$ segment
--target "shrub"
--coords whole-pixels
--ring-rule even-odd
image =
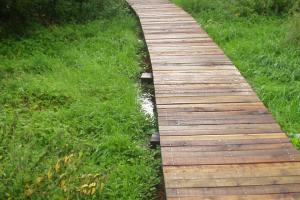
[[[289,25],[287,33],[286,40],[288,44],[292,44],[299,48],[300,51],[300,13],[295,13],[290,19]]]
[[[204,11],[217,10],[217,12],[224,14],[231,13],[229,14],[234,14],[238,16],[263,15],[281,15],[293,13],[300,10],[300,0],[230,0],[226,1],[218,0],[172,0],[176,3],[180,5],[188,11],[194,13],[199,13]]]
[[[211,1],[203,0],[193,0],[185,1],[177,0],[173,0],[174,2],[179,4],[180,5],[186,10],[193,13],[198,13],[202,11],[206,11],[218,9],[222,9],[225,10],[226,8],[226,3],[225,3],[221,0],[209,0]]]
[[[23,33],[25,27],[38,22],[44,25],[47,25],[55,23],[70,22],[79,22],[101,18],[106,18],[115,16],[119,14],[124,11],[125,0],[24,0],[20,1],[10,0],[2,0],[0,7],[0,36],[3,35],[3,32],[14,32]]]
[[[234,9],[242,16],[246,16],[254,14],[265,15],[280,15],[288,13],[295,5],[299,3],[299,0],[233,0]]]
[[[300,0],[297,0],[294,4],[290,11],[290,13],[300,13]]]

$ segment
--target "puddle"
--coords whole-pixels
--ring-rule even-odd
[[[142,111],[148,116],[152,119],[156,118],[155,117],[154,109],[154,105],[153,98],[154,98],[153,91],[153,86],[147,84],[143,86],[142,92],[140,97],[139,98],[140,103]]]

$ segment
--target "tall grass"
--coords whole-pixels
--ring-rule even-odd
[[[0,199],[151,199],[153,194],[154,186],[158,181],[155,175],[158,164],[154,159],[155,152],[146,149],[145,138],[152,126],[151,121],[140,112],[140,106],[137,100],[138,91],[137,76],[139,72],[139,59],[138,52],[141,47],[137,39],[136,22],[132,16],[123,15],[109,20],[100,20],[78,25],[73,24],[40,29],[29,36],[17,39],[5,39],[0,44],[0,173]]]

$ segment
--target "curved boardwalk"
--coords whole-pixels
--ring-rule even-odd
[[[217,200],[233,200],[300,199],[300,155],[293,147],[286,136],[237,69],[212,40],[186,12],[165,0],[128,0],[140,19],[151,58],[154,81],[162,155],[163,169],[167,200],[190,200],[194,199]]]

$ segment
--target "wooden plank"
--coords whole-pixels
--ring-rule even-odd
[[[203,135],[217,135],[224,134],[222,135],[239,134],[253,134],[272,133],[280,133],[281,131],[280,129],[273,127],[269,128],[263,129],[256,128],[258,129],[242,129],[240,128],[236,129],[216,130],[190,130],[189,128],[184,130],[168,130],[164,131],[162,130],[160,131],[162,136],[184,136]],[[217,126],[215,125],[210,125],[213,126]],[[264,125],[266,124],[262,124],[260,125]],[[233,124],[228,124],[231,125]],[[167,126],[170,127],[172,126]]]
[[[165,176],[167,180],[188,179],[196,179],[209,178],[214,179],[225,178],[252,177],[285,176],[291,176],[300,175],[300,162],[285,162],[283,163],[275,163],[271,165],[266,163],[258,164],[244,164],[240,165],[236,164],[230,165],[211,165],[189,166],[167,166],[163,169]],[[176,173],[176,176],[172,175]]]
[[[260,144],[240,144],[224,145],[208,146],[204,145],[200,146],[185,146],[165,147],[160,150],[163,152],[174,152],[172,153],[181,152],[207,152],[226,151],[234,151],[251,150],[255,150],[274,149],[281,149],[290,148],[291,144],[288,142],[284,143],[280,143]]]
[[[280,130],[280,128],[278,124],[274,123],[269,123],[271,124],[237,124],[219,125],[204,125],[186,126],[160,126],[160,131],[175,131],[192,130],[196,130],[194,131],[201,130],[208,130],[206,131],[213,130],[231,130],[235,129],[248,131],[249,130],[257,129],[262,130],[275,128],[279,130]]]
[[[276,200],[274,199],[283,200],[296,200],[300,199],[300,193],[291,193],[287,194],[280,194],[254,195],[220,195],[216,196],[210,195],[205,195],[205,200]],[[196,196],[182,197],[178,195],[177,197],[173,197],[167,198],[170,200],[200,200],[198,199],[202,197]]]
[[[198,104],[203,103],[201,104],[216,103],[251,103],[260,102],[257,96],[220,96],[216,97],[212,96],[208,97],[199,97],[179,96],[174,96],[172,97],[162,97],[156,98],[156,102],[158,105],[163,104]]]
[[[238,75],[240,76],[240,72],[236,70],[232,69],[209,70],[201,69],[200,69],[196,71],[182,70],[178,70],[172,71],[174,70],[164,71],[154,71],[154,75],[157,77],[161,77],[165,76],[171,78],[173,78],[173,76],[186,76],[190,75],[199,76],[219,76]]]
[[[199,63],[195,65],[189,64],[191,65],[187,65],[171,64],[172,65],[164,64],[166,65],[156,64],[152,63],[152,68],[154,71],[155,74],[155,71],[167,71],[174,70],[172,71],[180,70],[180,71],[184,70],[188,71],[193,70],[199,71],[200,70],[210,70],[214,71],[215,70],[229,70],[234,69],[233,66],[229,65],[211,65],[213,66],[205,65],[206,64],[200,65]]]
[[[207,187],[233,187],[246,186],[271,185],[292,184],[299,184],[300,182],[300,175],[296,176],[283,176],[269,177],[271,176],[265,177],[250,177],[242,178],[244,177],[232,178],[227,179],[229,178],[222,179],[224,178],[214,179],[209,178],[203,179],[191,179],[171,180],[165,180],[166,184],[171,188],[197,188],[202,187],[200,188]]]
[[[175,92],[178,90],[183,91],[189,91],[198,90],[200,89],[205,90],[208,92],[212,90],[217,90],[221,91],[229,89],[247,89],[248,91],[252,91],[251,87],[246,83],[241,83],[243,84],[237,83],[229,83],[225,84],[183,84],[179,85],[171,84],[159,84],[155,85],[155,90],[158,92],[162,90],[166,90],[172,92],[172,91]]]
[[[245,139],[225,140],[206,140],[190,141],[192,140],[186,141],[182,140],[178,141],[172,141],[164,140],[162,134],[161,136],[161,143],[160,143],[162,147],[185,146],[213,146],[220,145],[218,146],[231,145],[235,145],[254,144],[267,144],[280,143],[284,143],[289,142],[289,139],[285,138],[263,138],[249,139]]]
[[[190,105],[192,104],[188,104],[172,105],[174,104],[168,105],[157,105],[160,110],[159,115],[161,115],[167,113],[175,112],[178,114],[184,113],[189,112],[187,113],[202,112],[221,112],[228,111],[232,112],[237,111],[256,112],[261,113],[265,113],[268,111],[267,110],[261,102],[257,102],[253,103],[222,103],[215,105],[217,104],[196,104]],[[205,92],[206,94],[212,92]]]
[[[163,84],[163,85],[170,84],[178,85],[185,84],[219,84],[238,83],[236,84],[242,83],[246,83],[246,81],[244,79],[237,77],[228,78],[224,77],[215,77],[197,78],[193,78],[182,80],[173,78],[175,79],[173,80],[164,80],[160,79],[160,80],[155,77],[154,76],[154,81],[156,85]]]
[[[291,162],[300,162],[300,155],[296,154],[294,148],[292,147],[284,149],[274,149],[252,150],[229,151],[207,152],[163,152],[162,157],[163,165],[181,166],[182,165],[186,166],[187,165],[204,165],[227,164],[236,164],[259,163],[268,163]]]
[[[189,112],[184,111],[180,112],[177,110],[173,111],[167,110],[166,109],[162,112],[158,113],[159,118],[163,120],[177,120],[184,119],[188,120],[197,118],[198,119],[221,119],[228,118],[232,119],[237,118],[254,118],[262,116],[272,118],[272,117],[267,110],[263,111],[258,109],[254,110],[250,110],[234,111],[227,111],[221,112],[223,111],[212,112],[214,111],[208,112],[195,112],[187,111]]]
[[[218,195],[252,195],[273,194],[281,194],[296,193],[300,193],[300,184],[285,184],[283,185],[269,185],[249,186],[231,187],[227,187],[205,188],[182,188],[170,189],[166,189],[167,192],[169,197],[175,197],[179,195],[179,196],[183,197],[196,196],[204,198],[205,196]]]
[[[252,91],[236,91],[232,90],[217,92],[219,91],[211,92],[213,91],[209,92],[187,91],[182,91],[178,90],[180,91],[170,93],[167,91],[159,93],[156,93],[156,97],[171,97],[175,96],[177,97],[181,96],[186,97],[198,96],[199,97],[216,96],[225,96],[229,95],[236,96],[251,96],[255,93]]]

